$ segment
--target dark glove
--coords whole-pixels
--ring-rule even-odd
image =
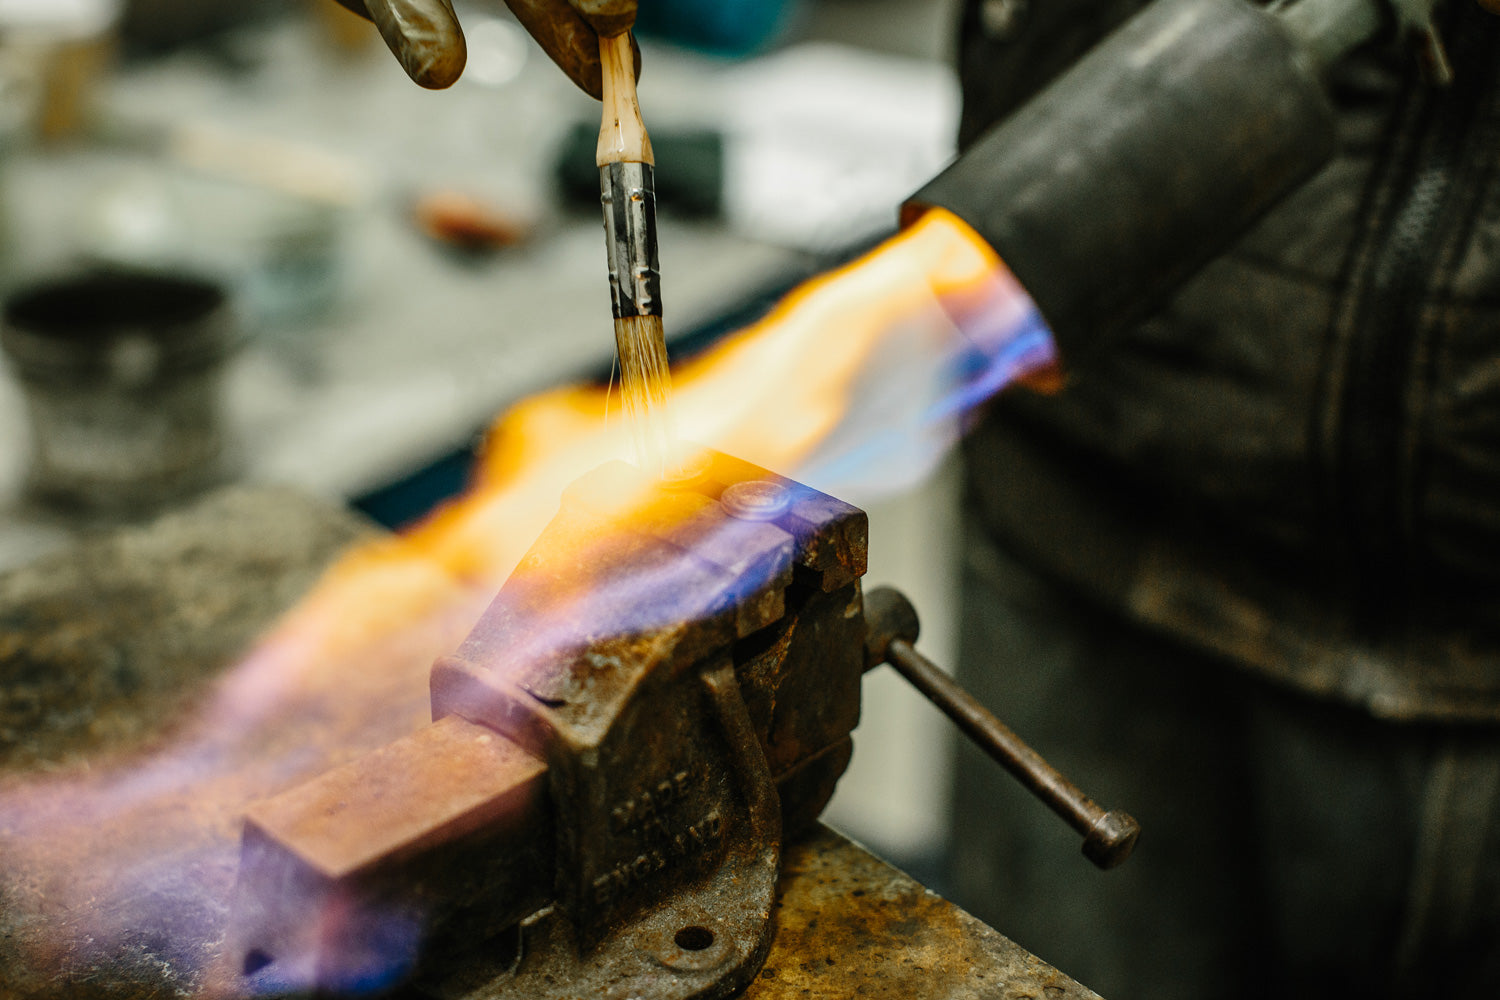
[[[409,76],[419,85],[437,90],[452,85],[461,75],[467,56],[462,31],[449,0],[338,0],[344,7],[373,21]],[[603,95],[598,39],[627,31],[635,20],[637,0],[506,0],[514,15],[572,80],[596,99]]]

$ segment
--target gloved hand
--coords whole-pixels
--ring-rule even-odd
[[[337,0],[346,8],[373,21],[409,76],[421,86],[437,90],[452,85],[461,75],[466,59],[465,41],[450,0]],[[638,0],[506,0],[514,15],[572,80],[596,99],[603,95],[598,37],[611,37],[629,29],[635,19]]]

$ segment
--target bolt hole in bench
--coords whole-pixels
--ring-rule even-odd
[[[674,937],[676,944],[684,950],[693,951],[701,951],[710,947],[715,939],[714,933],[707,928],[700,926],[687,926],[679,930]]]

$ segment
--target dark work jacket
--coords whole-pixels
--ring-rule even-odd
[[[1500,721],[1500,21],[1469,0],[1451,0],[1438,16],[1458,76],[1448,91],[1426,86],[1408,49],[1386,38],[1335,66],[1329,85],[1341,118],[1339,152],[1330,165],[1188,283],[1156,317],[1084,357],[1064,359],[1071,381],[1056,397],[1014,391],[997,400],[967,442],[968,504],[983,528],[1032,567],[1146,626],[1310,693],[1351,701],[1385,718]],[[965,144],[1048,82],[1141,4],[1124,0],[991,0],[988,28],[970,0],[961,40]]]

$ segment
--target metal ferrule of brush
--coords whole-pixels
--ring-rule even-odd
[[[600,168],[601,198],[604,216],[613,311],[616,318],[662,315],[656,222],[656,204],[653,166],[637,162],[621,162],[606,165]]]

